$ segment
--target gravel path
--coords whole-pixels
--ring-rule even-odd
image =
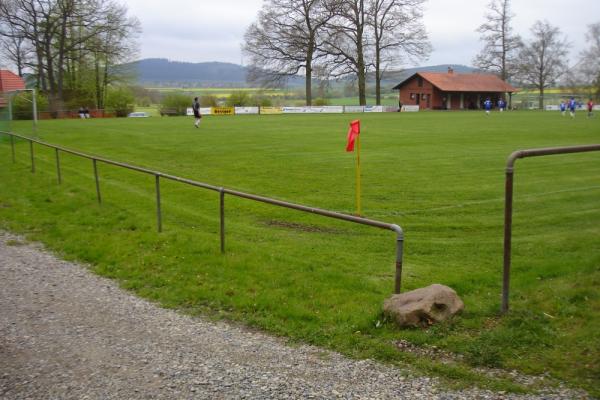
[[[90,273],[85,267],[57,259],[38,245],[26,244],[18,237],[0,231],[0,398],[7,399],[193,399],[287,399],[309,398],[326,399],[500,399],[526,398],[563,399],[583,398],[582,394],[560,390],[539,397],[506,395],[473,389],[468,391],[452,392],[443,389],[431,378],[410,376],[408,372],[369,361],[357,361],[310,346],[289,347],[282,340],[224,323],[215,323],[182,315],[170,310],[163,309],[122,290],[113,282]]]

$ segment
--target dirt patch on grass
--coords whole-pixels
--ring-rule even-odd
[[[319,226],[306,224],[303,224],[285,221],[271,220],[263,221],[261,222],[270,227],[274,227],[297,231],[300,232],[320,233],[337,234],[344,233],[343,231],[338,229]]]

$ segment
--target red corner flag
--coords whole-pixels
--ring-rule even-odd
[[[350,123],[350,126],[347,137],[347,142],[346,151],[349,152],[353,152],[354,150],[354,143],[360,132],[360,122],[359,120],[355,120]]]

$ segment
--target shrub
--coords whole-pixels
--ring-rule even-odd
[[[329,105],[329,100],[324,98],[318,98],[314,100],[313,100],[312,104],[315,106],[325,106]]]
[[[33,119],[32,92],[21,92],[13,97],[12,104],[13,119],[25,120],[29,120]],[[42,111],[48,109],[48,101],[46,97],[38,92],[36,95],[36,100],[37,112]]]
[[[261,95],[255,95],[252,99],[251,103],[255,106],[266,107],[272,107],[273,105],[271,98]]]
[[[240,91],[233,91],[227,99],[225,104],[230,107],[238,106],[239,107],[248,106],[252,105],[251,99],[248,93],[245,91],[238,90]]]
[[[132,91],[125,87],[117,87],[115,88],[110,88],[107,94],[106,100],[105,102],[106,108],[115,113],[116,117],[125,117],[134,110],[134,104],[135,100]]]
[[[218,100],[216,96],[212,95],[207,95],[200,97],[200,99],[199,99],[201,107],[217,107],[218,105]]]
[[[172,93],[165,96],[162,101],[161,105],[160,110],[161,115],[165,114],[186,115],[187,108],[191,107],[193,100],[188,96],[178,93]]]

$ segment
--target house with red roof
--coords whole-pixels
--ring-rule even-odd
[[[465,74],[454,73],[453,68],[448,68],[448,73],[424,72],[417,72],[393,88],[399,91],[399,101],[401,105],[418,105],[422,109],[445,109],[450,110],[479,109],[487,98],[491,99],[493,104],[497,104],[498,99],[505,99],[506,94],[511,94],[517,91],[514,87],[494,75],[473,73]]]
[[[24,80],[20,77],[12,72],[7,70],[0,69],[0,107],[4,107],[7,105],[8,101],[4,93],[9,92],[16,90],[22,90],[26,88]]]

